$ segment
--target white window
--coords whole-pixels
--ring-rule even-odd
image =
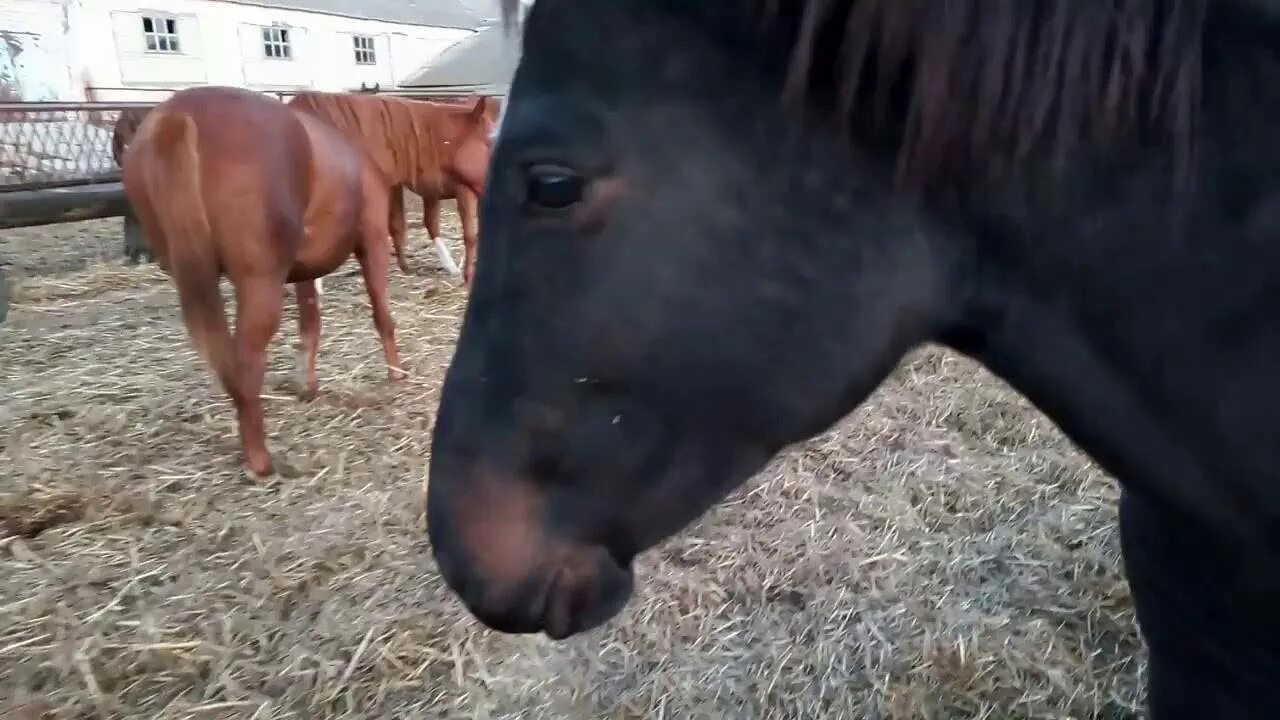
[[[289,29],[281,27],[263,27],[262,33],[264,56],[271,59],[291,60],[292,56]]]
[[[361,35],[353,35],[355,62],[359,65],[375,65],[377,64],[373,37]]]
[[[175,54],[181,52],[176,18],[163,16],[148,15],[142,17],[142,24],[146,51],[150,53],[168,53]]]

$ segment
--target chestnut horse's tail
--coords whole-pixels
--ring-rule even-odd
[[[146,190],[168,243],[170,271],[176,284],[184,322],[199,354],[212,368],[227,389],[235,387],[236,363],[220,285],[221,266],[203,196],[197,125],[190,115],[174,113],[161,115],[155,119],[151,135],[154,162],[144,172]]]

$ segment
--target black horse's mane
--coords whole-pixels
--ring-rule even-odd
[[[891,91],[905,100],[905,124],[899,113],[893,129],[899,142],[899,170],[905,178],[924,179],[957,162],[979,162],[988,167],[1002,159],[1014,162],[1037,149],[1063,153],[1082,141],[1099,141],[1137,128],[1161,133],[1183,160],[1191,156],[1201,89],[1203,30],[1209,3],[1222,0],[738,0],[732,9],[761,28],[790,27],[785,97],[797,101],[821,93],[843,119],[861,123]],[[520,0],[503,0],[503,21],[510,27],[516,22]],[[667,4],[696,14],[699,3],[688,0],[685,5]]]

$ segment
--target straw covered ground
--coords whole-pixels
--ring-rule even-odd
[[[232,412],[185,339],[171,287],[155,267],[130,268],[118,262],[120,221],[114,220],[0,233],[0,261],[10,264],[15,286],[11,318],[0,330],[0,714],[16,718],[611,718],[1114,718],[1135,716],[1142,652],[1118,561],[1113,484],[1017,395],[969,362],[932,347],[916,353],[848,421],[780,458],[707,518],[639,561],[640,592],[622,617],[600,631],[563,643],[491,633],[470,619],[436,576],[424,536],[423,491],[434,408],[466,295],[446,281],[422,232],[412,237],[414,276],[393,275],[393,309],[410,381],[389,387],[354,262],[325,282],[320,398],[309,405],[294,400],[295,315],[289,295],[284,325],[273,347],[266,401],[271,445],[297,475],[254,484],[239,469]]]

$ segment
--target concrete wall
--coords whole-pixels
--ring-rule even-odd
[[[25,100],[159,101],[176,89],[199,84],[233,85],[261,90],[315,89],[348,90],[376,83],[388,89],[451,44],[471,33],[467,30],[402,25],[344,17],[207,0],[0,0],[0,87]],[[144,42],[143,16],[175,18],[180,42],[180,53],[149,53]],[[289,29],[292,58],[288,60],[265,57],[261,28],[275,25]],[[373,37],[376,65],[356,64],[353,35]],[[15,65],[7,36],[20,37],[25,58],[21,71],[6,68]],[[7,81],[5,73],[22,75],[21,79]]]

